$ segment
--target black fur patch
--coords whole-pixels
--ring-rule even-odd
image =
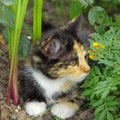
[[[24,101],[29,101],[34,100],[41,101],[45,101],[45,98],[43,94],[44,94],[44,89],[42,89],[40,85],[36,82],[32,76],[32,73],[31,73],[26,70],[26,71],[25,73],[25,68],[23,73],[22,71],[19,77],[20,81],[20,86],[21,90],[20,88],[20,94],[22,97]]]

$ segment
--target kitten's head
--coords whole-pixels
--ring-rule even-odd
[[[88,39],[89,35],[89,31],[83,27],[85,24],[82,26],[82,22],[81,24],[83,17],[81,16],[79,16],[70,22],[65,26],[51,31],[46,34],[38,45],[36,51],[35,49],[34,54],[32,59],[32,63],[33,67],[37,69],[42,71],[46,76],[54,79],[59,78],[65,77],[65,78],[78,82],[82,81],[88,74],[90,70],[90,68],[85,59],[87,53],[87,49],[89,45]]]

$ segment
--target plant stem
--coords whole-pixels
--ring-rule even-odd
[[[42,8],[43,0],[34,0],[34,9],[33,22],[33,43],[36,43],[39,38],[40,40],[42,29],[41,30],[42,26],[41,28],[42,25]]]
[[[22,27],[24,18],[25,15],[28,2],[28,0],[18,0],[16,6],[13,5],[13,8],[16,16],[15,17],[15,25],[14,29],[10,28],[9,29],[9,47],[10,53],[9,51],[10,61],[10,73],[9,77],[8,90],[8,104],[10,104],[10,98],[12,95],[13,102],[16,106],[19,102],[18,87],[17,81],[18,79],[18,52],[19,40]]]

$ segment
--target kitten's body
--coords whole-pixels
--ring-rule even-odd
[[[79,103],[74,99],[78,98],[79,91],[75,88],[77,88],[77,83],[81,82],[84,78],[85,79],[89,72],[90,68],[85,60],[86,52],[84,48],[87,44],[88,34],[82,33],[84,31],[80,31],[81,26],[80,22],[81,18],[81,16],[80,16],[66,26],[59,29],[52,30],[51,32],[48,32],[38,45],[34,46],[36,47],[32,52],[29,58],[29,62],[25,65],[21,73],[21,86],[22,90],[21,91],[23,99],[28,102],[25,105],[26,112],[30,115],[35,115],[33,116],[39,115],[46,110],[46,107],[50,105],[55,104],[54,105],[51,111],[52,114],[57,116],[63,119],[65,119],[74,115],[75,113],[79,108]],[[66,98],[68,99],[63,99]]]

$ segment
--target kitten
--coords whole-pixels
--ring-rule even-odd
[[[81,15],[71,21],[65,26],[61,27],[57,29],[50,30],[49,32],[45,33],[44,34],[40,42],[34,46],[32,51],[27,62],[26,63],[23,68],[20,76],[21,88],[21,95],[26,102],[25,105],[25,109],[27,113],[31,116],[35,116],[40,115],[45,112],[45,111],[49,105],[53,105],[52,110],[51,108],[51,113],[62,119],[65,119],[70,117],[74,115],[79,108],[79,103],[76,99],[80,96],[77,88],[77,84],[84,80],[87,76],[89,74],[90,68],[86,61],[85,57],[87,53],[88,52],[84,49],[89,46],[88,40],[88,36],[90,32],[85,28],[84,29],[85,24],[82,26],[81,22],[84,21],[82,16]]]

